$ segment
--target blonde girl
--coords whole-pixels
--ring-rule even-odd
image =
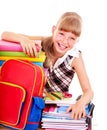
[[[34,36],[29,36],[21,34],[17,34],[12,32],[3,32],[1,37],[5,40],[12,41],[20,43],[23,49],[23,51],[31,56],[36,56],[37,52],[36,47],[42,47],[43,52],[44,51],[46,55],[46,59],[44,63],[44,67],[48,69],[48,82],[47,82],[45,87],[46,91],[51,92],[55,91],[60,92],[67,92],[69,91],[69,87],[71,83],[75,73],[77,74],[80,85],[83,93],[81,98],[74,104],[70,106],[67,110],[67,112],[71,111],[72,109],[72,118],[77,119],[81,118],[86,116],[85,109],[86,104],[87,104],[91,101],[93,97],[93,93],[88,76],[87,75],[81,51],[77,49],[75,45],[78,41],[80,37],[82,28],[82,20],[80,16],[80,15],[75,12],[65,12],[60,18],[57,23],[57,24],[52,27],[52,35],[48,37]]]

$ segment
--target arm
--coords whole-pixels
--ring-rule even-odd
[[[18,34],[13,32],[3,32],[1,36],[1,39],[9,41],[16,42],[20,44],[21,44],[23,51],[24,52],[31,56],[36,56],[37,55],[37,51],[36,46],[39,48],[41,48],[41,42],[43,39],[43,37],[41,36],[30,36],[22,34]]]
[[[68,108],[67,112],[70,112],[68,111],[72,110],[72,118],[78,119],[79,118],[86,116],[85,111],[85,106],[92,100],[93,96],[93,92],[88,78],[85,68],[83,60],[81,54],[80,54],[79,58],[75,58],[72,64],[72,68],[73,66],[77,74],[80,84],[81,88],[83,93],[81,98],[76,102],[77,103],[73,105]]]

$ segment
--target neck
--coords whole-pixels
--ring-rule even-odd
[[[54,58],[52,61],[52,65],[54,65],[56,62],[58,58]]]

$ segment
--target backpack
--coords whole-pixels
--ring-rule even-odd
[[[24,130],[37,130],[41,119],[42,111],[44,109],[45,105],[43,98],[44,83],[45,79],[44,73],[44,69],[42,67],[35,65],[32,63],[28,61],[18,60],[14,59],[10,59],[10,60],[5,61],[1,68],[0,77],[0,125],[7,126],[5,127],[11,128],[17,130],[17,129]]]

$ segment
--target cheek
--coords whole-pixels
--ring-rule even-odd
[[[73,42],[68,44],[69,48],[71,48],[76,44]]]
[[[58,41],[62,40],[62,37],[55,33],[54,33],[53,37],[54,41]]]
[[[53,41],[57,41],[58,39],[58,38],[55,34],[53,37]]]
[[[53,42],[55,46],[56,46],[56,45],[59,40],[57,36],[53,36]]]
[[[54,34],[52,35],[53,41],[54,42],[57,40],[57,36]]]

